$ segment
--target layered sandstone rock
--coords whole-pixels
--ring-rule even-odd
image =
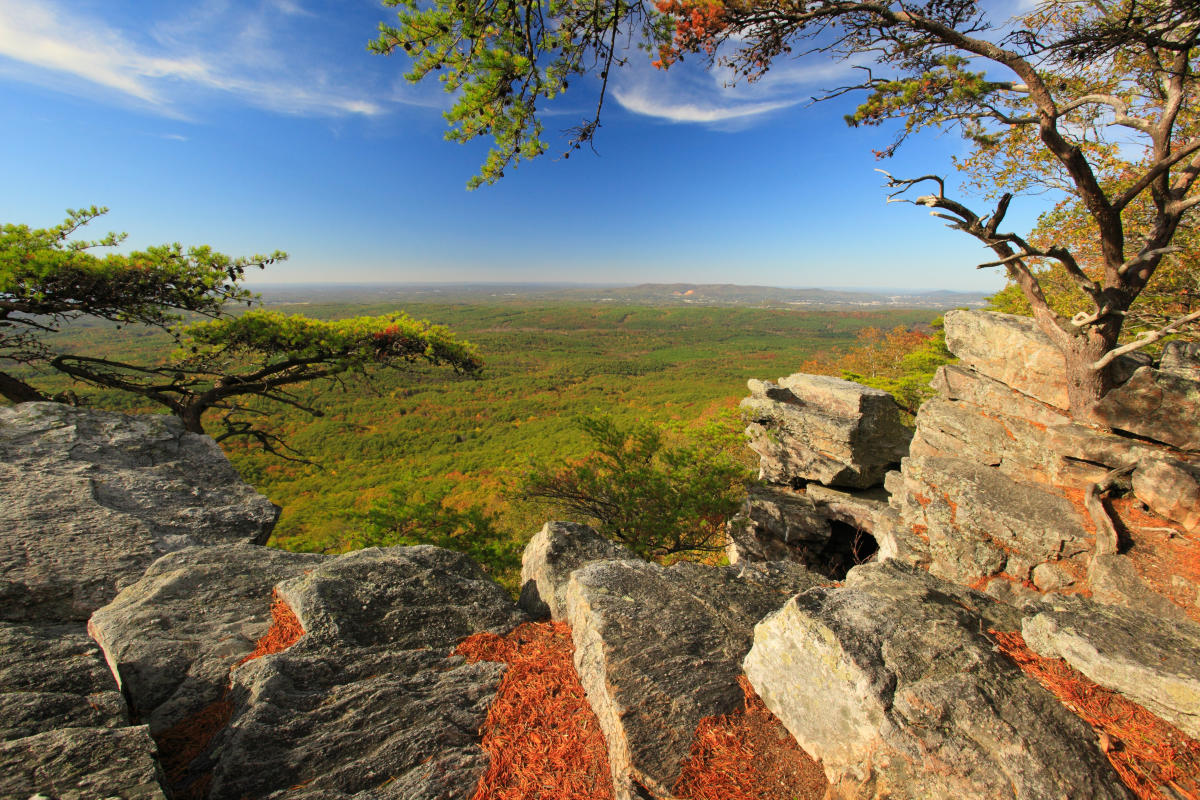
[[[884,474],[905,454],[910,435],[901,423],[895,402],[888,393],[836,378],[799,373],[779,379],[778,383],[750,380],[751,395],[740,404],[749,426],[750,447],[760,455],[760,477],[777,484],[802,484],[811,480],[825,485],[864,488],[880,484]]]

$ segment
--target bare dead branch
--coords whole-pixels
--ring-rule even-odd
[[[1180,327],[1200,319],[1200,311],[1196,311],[1177,319],[1157,330],[1150,332],[1138,332],[1135,341],[1109,351],[1101,358],[1092,364],[1092,369],[1099,370],[1107,366],[1117,358],[1128,353],[1141,349],[1177,331]]]

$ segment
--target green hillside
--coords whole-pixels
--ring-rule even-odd
[[[244,477],[284,509],[272,543],[288,549],[335,552],[354,546],[362,515],[374,500],[400,485],[419,493],[449,490],[452,504],[481,504],[500,515],[501,525],[518,541],[540,528],[546,512],[506,497],[504,491],[536,461],[557,462],[587,454],[586,437],[569,423],[574,414],[600,412],[621,420],[676,421],[681,427],[731,411],[746,393],[745,381],[752,377],[773,379],[797,370],[804,360],[848,347],[862,328],[927,323],[935,314],[927,309],[838,312],[699,307],[663,308],[601,304],[539,304],[513,301],[489,305],[407,304],[410,315],[446,325],[479,347],[487,366],[476,380],[421,367],[384,375],[371,384],[326,388],[318,400],[326,415],[316,420],[295,412],[280,421],[288,442],[315,464],[287,462],[240,441],[226,442],[227,452]],[[73,347],[101,354],[164,352],[171,345],[162,334],[96,325],[72,332]],[[302,306],[271,305],[325,319],[384,312],[393,306],[307,303]],[[101,405],[137,409],[134,399],[108,396],[94,400]]]

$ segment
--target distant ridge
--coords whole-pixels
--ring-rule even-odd
[[[263,285],[253,288],[260,292],[266,302],[276,304],[323,302],[374,303],[392,301],[474,303],[519,302],[561,302],[616,303],[659,306],[684,305],[709,306],[740,306],[787,309],[816,308],[926,308],[942,310],[959,307],[979,308],[986,304],[986,293],[942,290],[791,288],[735,284],[647,283],[633,286],[573,285],[559,283],[393,284],[323,284]]]

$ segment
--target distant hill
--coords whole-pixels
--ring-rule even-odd
[[[789,288],[727,284],[699,284],[673,283],[620,286],[561,284],[315,284],[267,285],[255,287],[268,303],[340,302],[357,303],[400,301],[487,303],[520,301],[613,303],[658,306],[679,305],[833,309],[842,308],[927,308],[941,310],[960,307],[983,307],[986,294],[943,290],[845,289]]]

